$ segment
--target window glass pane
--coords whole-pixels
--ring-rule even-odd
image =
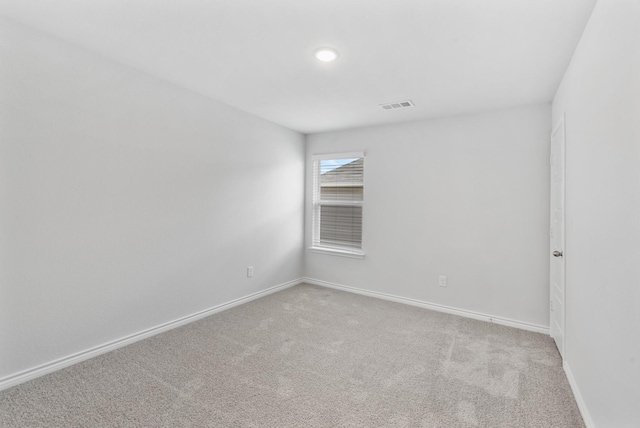
[[[321,176],[320,183],[320,200],[357,201],[361,202],[363,199],[363,158],[350,159],[326,160],[320,161],[320,172]]]

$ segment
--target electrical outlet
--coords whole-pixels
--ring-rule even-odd
[[[447,285],[447,281],[446,276],[439,276],[439,282],[438,282],[440,287],[446,287]]]
[[[254,273],[254,267],[252,266],[248,267],[247,268],[247,277],[253,277]]]

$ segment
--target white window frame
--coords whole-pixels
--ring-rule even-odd
[[[356,158],[363,158],[363,172],[365,152],[349,152],[347,153],[339,153],[315,155],[312,156],[312,244],[309,248],[311,252],[334,255],[359,259],[363,259],[365,255],[361,242],[361,248],[345,247],[334,245],[327,245],[319,242],[320,236],[320,211],[323,204],[351,206],[358,206],[362,207],[364,217],[364,201],[324,201],[320,200],[320,174],[319,161],[326,160]]]

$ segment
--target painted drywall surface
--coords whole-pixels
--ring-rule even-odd
[[[0,20],[0,222],[0,379],[33,367],[300,277],[302,273],[304,150],[304,136],[79,49],[6,20]],[[255,276],[248,280],[245,267],[255,266]]]
[[[305,252],[305,273],[307,277],[368,290],[387,293],[542,326],[549,326],[548,296],[549,160],[550,106],[538,105],[489,113],[331,133],[315,134],[307,136],[307,178],[306,225],[311,225],[311,158],[313,154],[365,151],[365,207],[363,223],[363,245],[367,256],[362,260]],[[438,275],[447,275],[448,287],[438,287]],[[310,228],[306,226],[306,247],[311,243]]]
[[[596,6],[553,103],[553,122],[557,123],[566,115],[566,289],[567,298],[566,319],[566,359],[595,427],[640,427],[640,277],[640,2],[632,0],[600,0]]]

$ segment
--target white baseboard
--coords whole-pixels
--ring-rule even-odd
[[[17,385],[64,368],[136,342],[220,312],[301,283],[303,279],[296,279],[219,305],[136,333],[71,355],[10,375],[0,379],[0,391],[4,390]]]
[[[570,386],[579,409],[586,427],[587,428],[596,428],[596,427],[591,417],[583,397],[568,364],[565,359],[563,362],[563,368],[567,377]]]
[[[544,326],[509,319],[451,307],[447,306],[414,299],[402,297],[380,292],[371,291],[354,287],[342,285],[320,280],[304,277],[302,282],[325,287],[332,288],[354,293],[396,302],[460,316],[525,330],[550,335],[549,328]]]

